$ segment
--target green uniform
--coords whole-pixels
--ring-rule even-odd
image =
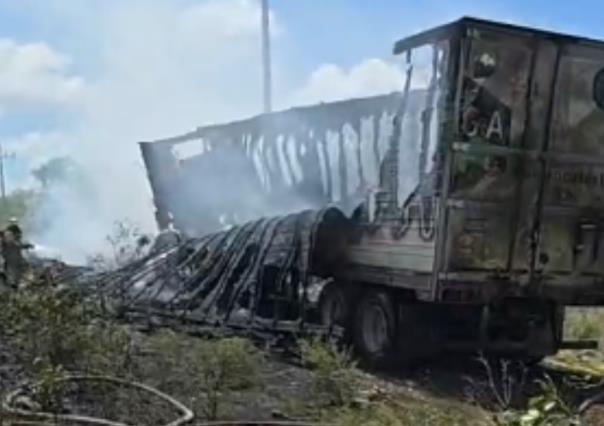
[[[10,287],[17,288],[26,269],[26,263],[22,251],[27,245],[22,243],[22,232],[19,226],[15,224],[11,224],[3,231],[2,248],[2,252],[4,264],[4,269],[7,283]]]

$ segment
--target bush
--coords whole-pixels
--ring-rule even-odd
[[[538,382],[542,391],[536,396],[530,399],[527,407],[522,410],[508,410],[497,414],[495,418],[498,425],[503,426],[578,426],[583,424],[578,413],[570,404],[566,402],[555,383],[548,377]]]
[[[191,406],[195,407],[195,411],[203,413],[210,421],[218,418],[228,398],[227,391],[251,389],[261,385],[261,371],[264,360],[261,353],[246,339],[238,338],[227,338],[215,340],[190,339],[169,331],[163,331],[150,338],[150,348],[156,355],[147,364],[143,373],[154,385],[168,393],[178,395],[183,401],[187,399]]]
[[[41,359],[53,366],[64,365],[72,365],[81,355],[90,340],[85,332],[86,319],[82,303],[68,293],[39,283],[31,283],[22,289],[7,296],[5,309],[3,309],[3,322],[6,332],[26,356],[26,361],[31,367]]]
[[[468,379],[470,386],[468,390],[471,401],[486,411],[493,413],[492,418],[496,425],[503,426],[569,426],[581,424],[577,413],[563,396],[559,387],[547,376],[534,382],[538,385],[539,392],[527,401],[527,375],[528,369],[521,363],[513,363],[508,360],[503,360],[493,367],[485,357],[480,357],[479,361],[484,370],[485,375],[484,379]]]
[[[65,372],[61,366],[48,364],[46,360],[39,359],[36,363],[35,368],[35,384],[33,388],[33,395],[35,399],[40,405],[40,409],[45,412],[60,412],[63,407],[64,384],[62,380],[65,376]]]
[[[42,364],[50,368],[61,366],[72,370],[91,371],[97,374],[109,374],[126,375],[130,367],[132,343],[130,335],[125,328],[98,319],[93,320],[96,314],[86,301],[68,290],[34,282],[17,291],[5,295],[1,304],[3,332],[20,351],[29,370],[37,372]]]
[[[228,390],[235,390],[248,389],[255,386],[259,383],[259,374],[258,367],[259,355],[248,341],[238,338],[231,338],[215,341],[205,342],[197,347],[197,354],[199,361],[194,371],[201,382],[201,389],[205,394],[203,406],[203,411],[208,419],[213,420],[218,418],[221,403],[223,399],[223,393]]]
[[[305,365],[313,369],[314,374],[313,395],[323,405],[345,406],[350,404],[356,396],[359,383],[359,374],[350,352],[338,350],[336,346],[323,342],[318,338],[302,341],[300,345],[302,360]]]
[[[86,345],[84,345],[81,359],[79,363],[81,369],[89,373],[114,376],[119,377],[130,377],[134,376],[134,346],[131,334],[126,327],[106,322],[98,321],[87,326],[85,332]]]

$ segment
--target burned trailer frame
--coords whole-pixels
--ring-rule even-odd
[[[592,342],[563,342],[562,333],[565,305],[604,305],[604,94],[604,42],[471,18],[464,19],[399,41],[393,51],[403,59],[405,82],[399,93],[299,108],[222,125],[206,126],[179,137],[141,144],[158,212],[158,224],[165,225],[171,215],[177,227],[195,236],[262,217],[327,206],[339,207],[353,220],[342,262],[330,262],[332,282],[323,289],[317,305],[322,323],[341,325],[365,359],[375,363],[418,356],[440,349],[489,351],[536,359],[566,347],[592,346]],[[186,158],[174,154],[178,144],[196,142],[196,153]],[[242,191],[224,191],[229,186]]]
[[[158,225],[163,229],[171,219],[181,231],[192,236],[199,236],[264,216],[276,216],[310,208],[317,209],[333,204],[349,212],[362,200],[364,186],[378,184],[374,170],[378,169],[389,132],[389,120],[400,103],[401,93],[385,95],[342,101],[292,109],[223,124],[204,126],[184,135],[140,144],[155,203]],[[361,143],[362,133],[368,134],[369,144]]]
[[[333,250],[327,243],[340,235],[342,239],[348,232],[349,221],[339,210],[331,208],[310,210],[278,217],[258,219],[237,227],[196,238],[191,238],[160,253],[152,253],[121,269],[99,277],[92,277],[101,283],[103,298],[112,301],[112,310],[122,318],[149,327],[193,328],[193,334],[240,333],[261,339],[268,343],[279,341],[285,344],[295,342],[296,337],[316,334],[338,338],[343,334],[338,327],[326,327],[317,322],[311,292],[315,286],[322,287],[326,277],[325,272],[332,269],[328,263],[334,259],[328,255]],[[98,285],[91,296],[100,296]]]

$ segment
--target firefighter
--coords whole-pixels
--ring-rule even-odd
[[[2,255],[4,263],[4,269],[7,285],[13,288],[17,288],[27,267],[25,259],[23,256],[23,250],[33,246],[22,241],[23,233],[16,218],[12,218],[9,224],[2,232]]]

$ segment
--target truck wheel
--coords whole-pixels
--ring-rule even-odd
[[[357,350],[365,361],[372,367],[384,367],[391,363],[396,346],[397,326],[397,321],[394,307],[391,299],[387,293],[376,291],[370,291],[363,296],[355,313],[354,328],[354,343]]]
[[[319,311],[321,323],[322,324],[329,327],[334,325],[346,327],[350,310],[349,303],[349,299],[346,295],[342,286],[331,283],[322,292],[319,302]]]

